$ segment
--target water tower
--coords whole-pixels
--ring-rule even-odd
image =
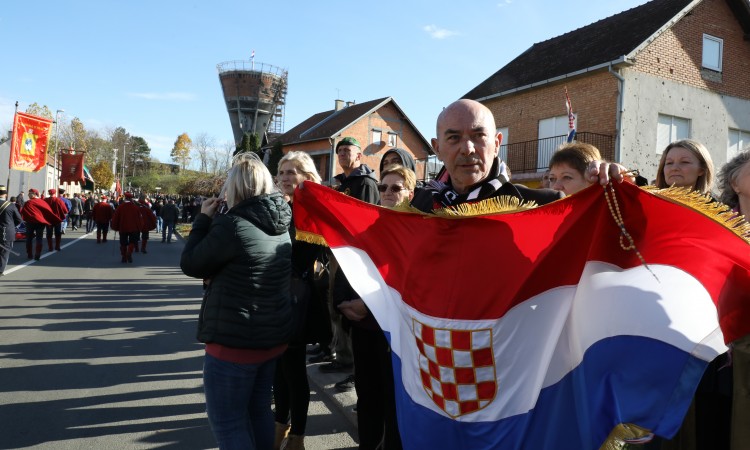
[[[255,132],[263,139],[265,133],[283,133],[284,121],[284,108],[287,89],[288,71],[277,67],[252,61],[228,61],[217,65],[220,80],[226,105],[233,131],[236,145],[240,143],[244,134]]]

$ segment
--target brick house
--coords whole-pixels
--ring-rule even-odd
[[[343,172],[335,156],[335,146],[343,137],[350,136],[355,137],[363,146],[363,162],[378,173],[381,157],[387,150],[398,147],[406,150],[412,154],[417,162],[417,179],[425,179],[426,162],[432,151],[430,144],[417,129],[398,105],[392,97],[386,97],[358,104],[336,100],[334,109],[314,114],[279,137],[284,153],[291,151],[306,151],[311,155],[324,182],[329,183],[334,175]]]
[[[504,132],[505,156],[516,180],[537,181],[556,146],[563,142],[568,130],[565,95],[568,90],[576,117],[578,140],[597,145],[605,157],[641,171],[649,180],[654,180],[661,153],[669,142],[684,138],[693,138],[706,144],[718,169],[740,149],[750,144],[750,3],[746,0],[653,0],[647,3],[533,46],[463,96],[480,101],[493,111],[498,129]]]

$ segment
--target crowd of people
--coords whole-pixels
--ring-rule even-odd
[[[0,277],[4,274],[15,240],[20,239],[25,240],[27,258],[39,260],[44,250],[45,235],[48,252],[61,251],[62,237],[70,227],[72,231],[83,229],[88,233],[96,232],[97,243],[107,243],[111,229],[119,234],[121,262],[133,262],[133,253],[146,253],[151,231],[161,234],[161,243],[172,243],[176,225],[194,215],[193,210],[200,197],[158,196],[152,198],[144,194],[136,196],[130,191],[120,195],[109,193],[98,194],[85,192],[69,194],[64,188],[50,189],[44,194],[34,187],[9,198],[6,186],[0,186]]]
[[[327,249],[297,239],[291,208],[295,191],[303,183],[321,183],[311,157],[305,152],[288,152],[278,164],[276,179],[253,153],[237,156],[224,186],[225,196],[203,200],[180,260],[184,274],[202,279],[205,291],[198,321],[198,339],[206,344],[204,383],[209,424],[221,449],[303,449],[310,395],[306,362],[323,362],[318,370],[343,373],[337,390],[356,390],[359,449],[400,449],[390,345],[367,307]],[[637,182],[626,167],[602,161],[598,148],[584,143],[565,144],[552,157],[546,186],[536,189],[511,182],[511,175],[498,153],[502,139],[490,110],[476,101],[460,100],[446,107],[438,117],[433,149],[445,166],[436,179],[418,187],[413,156],[401,149],[390,149],[383,155],[378,173],[362,162],[362,145],[353,137],[343,137],[334,149],[343,172],[335,177],[337,190],[360,200],[390,208],[408,205],[424,212],[504,196],[545,205],[595,184]],[[748,336],[732,344],[730,352],[715,360],[707,370],[682,430],[676,440],[653,440],[649,448],[689,448],[736,449],[750,442],[747,432],[749,387]],[[750,148],[733,157],[718,173],[718,187],[714,190],[715,169],[705,145],[693,140],[679,140],[663,150],[655,185],[660,188],[680,187],[715,196],[740,215],[750,214]]]

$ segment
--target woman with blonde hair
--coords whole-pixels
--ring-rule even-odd
[[[323,247],[302,241],[296,239],[296,232],[292,221],[288,229],[292,244],[292,276],[294,280],[294,286],[302,286],[295,292],[294,319],[295,329],[289,346],[278,361],[274,379],[275,427],[274,450],[282,448],[286,450],[303,450],[310,396],[310,389],[307,375],[306,360],[306,344],[317,342],[324,348],[331,338],[330,318],[324,303],[327,299],[316,290],[314,280],[316,261],[322,259],[324,251]],[[320,183],[321,179],[309,154],[299,151],[292,151],[283,156],[278,165],[277,182],[283,194],[288,196],[290,204],[294,201],[294,193],[298,186],[304,182]]]
[[[669,144],[664,150],[657,170],[656,188],[666,188],[671,186],[691,188],[696,191],[708,194],[712,187],[715,169],[710,154],[703,143],[691,139],[683,139]]]
[[[284,352],[291,337],[292,308],[289,287],[292,248],[288,233],[292,212],[274,185],[271,175],[254,153],[242,153],[235,157],[222,191],[226,198],[227,214],[215,215],[223,198],[209,198],[203,201],[182,254],[180,264],[184,273],[189,276],[204,279],[206,287],[198,320],[198,340],[206,344],[203,379],[209,423],[220,449],[270,449],[273,443],[273,414],[271,408],[271,390],[277,358]]]

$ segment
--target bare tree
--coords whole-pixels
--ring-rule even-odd
[[[193,141],[193,149],[197,155],[197,161],[199,164],[199,170],[202,172],[207,173],[209,168],[209,158],[216,146],[216,139],[204,132],[198,134]]]

